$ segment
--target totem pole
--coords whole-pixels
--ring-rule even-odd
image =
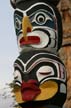
[[[58,52],[61,47],[62,43],[62,23],[60,14],[56,7],[59,2],[59,0],[11,0],[11,4],[13,7],[15,11],[14,12],[14,23],[17,39],[17,41],[19,49],[19,54],[21,54],[17,58],[14,63],[14,91],[16,99],[19,104],[22,108],[46,108],[62,108],[63,105],[66,99],[66,71],[65,67],[63,63],[58,56]]]

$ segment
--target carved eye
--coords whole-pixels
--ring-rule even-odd
[[[46,16],[45,18],[44,14],[38,14],[36,17],[36,21],[39,23],[43,24],[45,22]]]
[[[21,29],[21,22],[19,18],[17,16],[15,19],[15,28],[19,30]]]
[[[45,24],[47,20],[52,20],[46,13],[42,12],[39,12],[36,14],[35,15],[33,22],[35,22],[40,25],[41,25]]]
[[[15,70],[14,75],[14,80],[17,85],[20,85],[22,82],[22,78],[20,73],[19,70]]]
[[[40,81],[45,78],[49,76],[54,75],[54,71],[52,67],[48,66],[43,66],[39,68],[37,72],[37,77],[39,81]]]

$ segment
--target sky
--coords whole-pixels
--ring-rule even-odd
[[[6,85],[5,84],[9,83],[13,81],[13,73],[14,71],[13,64],[16,58],[18,57],[19,53],[17,43],[16,36],[14,28],[13,16],[14,10],[11,6],[10,4],[10,0],[0,0],[0,88],[2,88]]]

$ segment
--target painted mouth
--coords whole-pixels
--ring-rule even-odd
[[[41,92],[37,84],[37,81],[35,80],[30,80],[27,82],[23,82],[21,86],[21,90],[22,98],[24,101],[30,101],[35,99],[37,95],[39,95]]]
[[[39,44],[40,43],[40,39],[39,36],[28,36],[27,35],[26,40],[23,36],[20,40],[20,46],[24,45],[35,44]]]

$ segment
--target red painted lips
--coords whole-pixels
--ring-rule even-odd
[[[40,42],[40,38],[37,36],[27,36],[27,38],[26,40],[23,36],[20,40],[20,46],[24,45],[33,44],[39,44]]]
[[[21,89],[22,99],[25,101],[30,101],[35,99],[37,95],[41,93],[41,92],[37,84],[37,81],[35,80],[30,80],[27,82],[22,82]]]

